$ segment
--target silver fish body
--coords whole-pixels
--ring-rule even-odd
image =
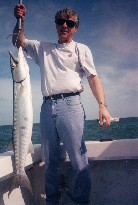
[[[13,138],[14,146],[15,168],[15,174],[14,178],[13,183],[16,181],[16,186],[17,184],[21,187],[25,187],[27,189],[31,192],[31,187],[30,182],[25,172],[25,165],[26,157],[29,151],[31,143],[32,132],[33,120],[33,116],[32,97],[30,81],[29,67],[23,53],[21,46],[18,50],[18,57],[16,58],[13,56],[11,52],[9,52],[10,56],[10,61],[11,69],[13,80]],[[10,192],[14,189],[15,183],[11,189]]]

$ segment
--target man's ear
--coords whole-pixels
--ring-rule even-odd
[[[78,28],[79,27],[75,27],[75,32],[77,32]]]

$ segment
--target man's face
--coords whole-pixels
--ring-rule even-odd
[[[59,43],[67,43],[71,41],[75,32],[79,29],[78,28],[76,25],[73,17],[71,17],[68,19],[62,18],[58,19],[56,23],[56,27],[59,39]]]

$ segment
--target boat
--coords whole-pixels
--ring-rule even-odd
[[[110,117],[110,121],[111,123],[115,122],[119,122],[120,119],[117,117]],[[100,125],[100,119],[97,119],[97,120],[99,123]],[[104,119],[103,122],[104,123],[107,121]]]
[[[117,117],[111,117],[110,120],[112,122],[119,122],[119,118]]]
[[[90,205],[138,205],[138,139],[122,139],[124,140],[100,141],[86,141],[87,152],[88,156],[91,173],[92,186],[91,195],[91,200]],[[8,199],[8,193],[13,174],[13,151],[9,151],[4,153],[0,154],[0,205],[29,205],[25,203],[20,188],[15,189]],[[41,150],[41,145],[37,143],[34,147],[34,153],[32,154],[28,153],[26,161],[26,172],[31,182],[33,189],[35,205],[45,205],[45,197],[46,199],[44,188],[44,163],[42,163]],[[73,171],[72,171],[68,155],[67,154],[62,143],[61,144],[61,153],[60,157],[61,161],[61,175],[70,187],[71,178],[73,177]],[[62,196],[59,204],[69,205],[73,205],[74,204],[67,195],[64,191],[64,187],[61,183],[61,190]]]

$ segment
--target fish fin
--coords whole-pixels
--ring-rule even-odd
[[[13,137],[9,142],[7,147],[7,151],[14,151],[13,141]]]
[[[30,181],[27,175],[26,174],[25,172],[22,176],[21,174],[20,177],[17,175],[14,176],[11,184],[9,190],[8,197],[8,199],[10,195],[13,190],[19,187],[24,190],[24,191],[30,193],[28,194],[33,195],[33,193]]]
[[[26,174],[25,172],[22,176],[21,174],[19,185],[20,184],[21,189],[25,189],[27,191],[32,195],[33,195],[33,193],[30,181],[27,175]]]
[[[16,174],[15,177],[14,175],[9,189],[8,197],[8,199],[10,195],[13,190],[19,187],[19,178]]]
[[[14,151],[14,141],[13,134],[7,146],[7,151]],[[13,131],[12,130],[12,132],[13,132]]]
[[[28,153],[33,153],[34,155],[34,145],[31,143],[33,142],[31,142],[28,149]]]
[[[23,199],[24,199],[26,205],[28,204],[29,205],[35,204],[34,201],[33,193],[30,181],[28,177],[25,172],[21,175],[20,180],[20,187]]]

